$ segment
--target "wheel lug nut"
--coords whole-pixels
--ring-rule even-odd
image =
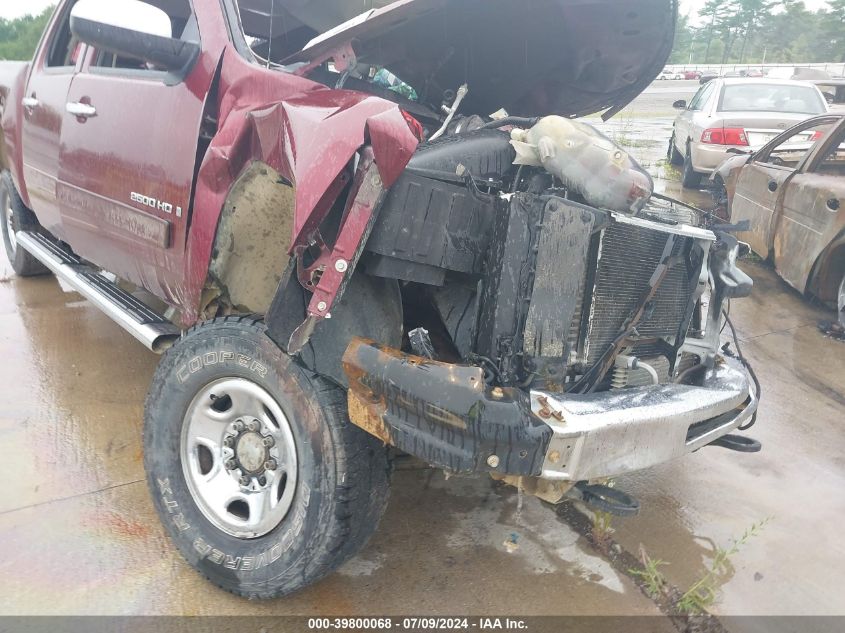
[[[275,459],[268,459],[264,464],[264,468],[267,470],[276,470],[277,466],[277,463]]]
[[[231,448],[234,446],[234,437],[230,435],[225,437],[223,441],[223,445],[226,447]]]
[[[254,432],[258,431],[259,427],[259,423],[255,420],[251,420],[245,424],[248,431]]]
[[[269,436],[265,436],[263,439],[263,446],[269,448],[275,445],[275,441],[273,437]]]
[[[244,423],[240,420],[238,420],[233,423],[232,428],[236,433],[237,433],[241,432],[244,428]]]
[[[225,462],[225,468],[228,470],[233,470],[237,468],[237,464],[235,460],[230,459]]]
[[[267,480],[265,476],[264,477],[263,475],[258,478],[258,484],[263,487],[264,486],[267,484]]]
[[[250,477],[244,475],[240,477],[239,481],[240,485],[245,487],[249,485],[251,480]]]

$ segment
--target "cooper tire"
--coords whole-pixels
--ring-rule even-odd
[[[264,324],[254,317],[226,317],[195,327],[167,352],[157,369],[145,405],[144,445],[146,474],[154,504],[170,536],[188,563],[212,582],[233,593],[250,598],[271,598],[289,594],[320,580],[360,550],[374,532],[388,502],[390,463],[385,445],[348,422],[345,392],[298,365],[266,336]],[[250,512],[239,514],[230,508],[233,518],[214,513],[197,482],[221,476],[236,461],[244,470],[248,459],[239,453],[221,465],[222,456],[207,448],[213,463],[205,475],[192,453],[184,460],[185,446],[193,447],[184,430],[194,428],[196,406],[213,408],[223,430],[222,446],[233,439],[227,434],[232,418],[245,419],[249,431],[253,414],[270,428],[288,425],[295,450],[295,472],[286,473],[296,481],[288,509],[272,530],[264,525],[257,536],[234,535],[238,519],[249,521]],[[236,393],[234,400],[226,391],[234,386],[269,395],[267,416],[243,411],[247,400]],[[278,456],[277,470],[289,469],[290,456]],[[217,437],[217,427],[198,427],[211,429],[207,435]],[[250,487],[260,484],[260,476],[251,479]]]
[[[675,145],[675,139],[674,134],[670,137],[669,146],[667,153],[667,157],[670,163],[675,166],[680,166],[683,164],[684,158],[677,149]]]
[[[49,273],[48,269],[29,253],[17,244],[14,233],[18,231],[37,231],[40,227],[33,213],[26,207],[18,194],[9,172],[5,170],[0,178],[0,220],[2,227],[2,236],[5,249],[8,258],[16,275],[23,277],[42,275]]]
[[[682,185],[686,188],[697,188],[700,184],[701,174],[695,172],[692,165],[691,150],[689,142],[686,147],[686,154],[683,159],[683,166]]]

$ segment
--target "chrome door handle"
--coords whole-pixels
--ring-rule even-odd
[[[80,118],[87,118],[96,116],[96,108],[92,105],[79,102],[66,103],[66,111],[70,114]]]
[[[39,106],[39,100],[33,97],[24,97],[21,102],[24,108],[31,109]]]

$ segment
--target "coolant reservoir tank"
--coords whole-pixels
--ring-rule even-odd
[[[619,212],[635,214],[642,209],[653,192],[653,182],[650,176],[623,150],[593,127],[587,124],[558,116],[549,116],[543,118],[529,130],[513,129],[511,143],[516,151],[515,165],[542,166],[571,190],[582,195],[590,205]]]

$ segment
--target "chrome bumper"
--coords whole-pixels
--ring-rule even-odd
[[[715,367],[707,371],[701,386],[665,384],[584,395],[555,394],[538,391],[531,391],[531,411],[542,418],[553,429],[553,437],[548,447],[540,476],[547,479],[573,482],[608,477],[653,466],[701,448],[750,420],[758,405],[745,368],[735,359],[717,357]]]

